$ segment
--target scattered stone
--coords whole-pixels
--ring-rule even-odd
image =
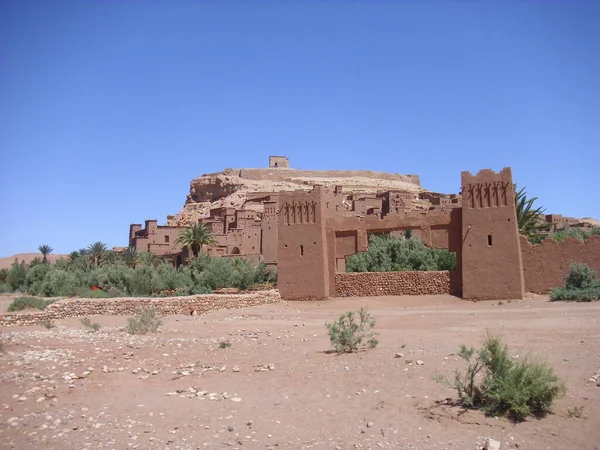
[[[417,359],[416,364],[420,366],[423,365],[424,365],[424,362],[422,360],[418,360]]]
[[[484,445],[484,449],[482,450],[500,450],[500,442],[490,438],[487,438]]]
[[[367,422],[366,426],[368,427],[366,428],[371,428],[375,426],[375,423],[373,422]]]
[[[404,354],[402,353],[395,353],[394,357],[397,358],[403,358],[404,356]]]
[[[232,369],[232,371],[238,373],[236,372],[240,372],[240,368],[238,366],[234,366]]]
[[[232,396],[231,401],[236,402],[240,402],[243,400],[239,397],[233,397]]]

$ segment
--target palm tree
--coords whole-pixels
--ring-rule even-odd
[[[550,225],[541,221],[540,217],[546,210],[542,207],[535,207],[534,204],[538,199],[537,197],[531,198],[527,198],[525,187],[521,188],[520,190],[516,191],[517,186],[515,185],[516,196],[515,196],[517,219],[519,232],[528,239],[531,243],[540,243],[543,237],[544,232],[549,231]]]
[[[212,235],[212,231],[203,223],[194,224],[190,227],[180,232],[180,233],[174,244],[184,247],[190,247],[194,257],[197,257],[203,245],[214,245],[216,242]]]
[[[87,249],[87,254],[89,254],[94,263],[95,266],[98,267],[102,258],[107,250],[107,245],[99,241],[97,241],[90,245]]]
[[[49,245],[45,244],[44,245],[40,245],[38,248],[39,252],[43,255],[42,262],[45,264],[49,263],[47,257],[53,250]]]
[[[129,247],[123,252],[122,256],[123,260],[127,266],[131,268],[135,268],[139,260],[139,255],[137,249],[134,247]]]

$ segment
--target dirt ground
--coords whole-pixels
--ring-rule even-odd
[[[502,449],[600,449],[600,389],[591,377],[600,371],[600,304],[551,303],[544,297],[515,301],[473,303],[447,296],[336,299],[311,303],[288,302],[232,311],[224,310],[201,316],[168,316],[160,333],[133,337],[122,331],[126,317],[93,317],[103,328],[97,333],[86,331],[77,319],[59,320],[51,331],[40,326],[1,329],[5,351],[0,357],[0,447],[6,449],[216,449],[225,447],[243,449],[378,449],[481,449],[487,437],[500,441]],[[547,360],[567,383],[568,393],[556,403],[550,416],[517,424],[445,404],[457,394],[431,380],[435,374],[452,375],[452,369],[465,367],[456,357],[460,344],[479,345],[486,329],[502,333],[515,358],[531,352]],[[367,306],[376,319],[380,344],[376,349],[354,354],[335,355],[328,352],[330,346],[324,325],[345,311]],[[582,418],[569,417],[568,409],[583,407]],[[219,341],[230,340],[230,348],[219,348]]]

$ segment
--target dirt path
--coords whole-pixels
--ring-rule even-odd
[[[198,317],[168,316],[160,333],[141,337],[127,335],[119,329],[127,322],[125,317],[93,317],[104,326],[98,333],[87,333],[77,319],[60,320],[51,331],[38,327],[1,330],[6,352],[0,356],[0,448],[101,449],[208,449],[226,448],[344,449],[353,448],[480,449],[487,436],[500,441],[502,449],[600,449],[600,388],[588,380],[600,370],[600,304],[550,303],[544,298],[507,302],[472,303],[446,296],[424,297],[386,297],[363,299],[340,299],[311,303],[288,302],[232,311],[219,311]],[[455,354],[461,344],[478,345],[486,329],[503,333],[506,342],[520,354],[532,351],[545,357],[567,383],[569,393],[557,403],[551,416],[518,424],[445,405],[443,400],[456,394],[431,380],[436,373],[451,375],[453,368],[462,367]],[[338,356],[328,353],[329,342],[323,325],[346,310],[367,306],[378,321],[379,348],[367,352]],[[567,409],[583,405],[584,418],[568,418]],[[231,341],[229,349],[218,348],[221,340]],[[264,365],[264,371],[255,371],[257,365]],[[399,351],[404,357],[393,357]]]

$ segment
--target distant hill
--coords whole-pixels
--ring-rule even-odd
[[[43,256],[39,253],[24,253],[22,254],[18,254],[8,257],[0,258],[0,269],[9,268],[16,258],[19,262],[23,261],[27,264],[37,257],[41,258]],[[65,257],[68,255],[54,254],[49,254],[48,259],[52,264],[63,257]]]

